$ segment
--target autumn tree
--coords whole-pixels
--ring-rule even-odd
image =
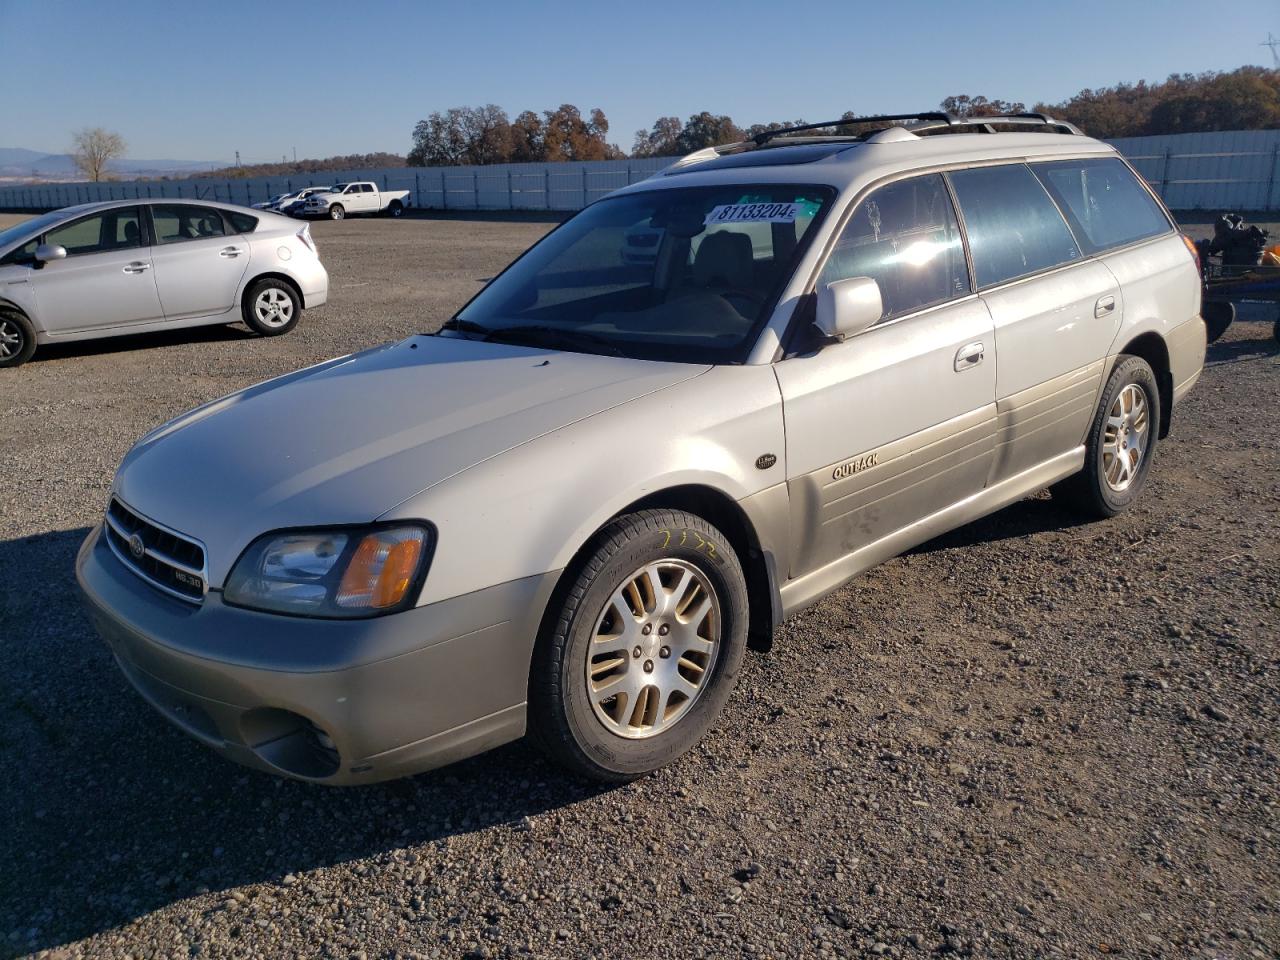
[[[544,159],[551,162],[614,159],[618,157],[606,140],[609,124],[603,112],[597,108],[592,110],[589,119],[584,120],[577,107],[570,104],[562,104],[556,111],[545,111],[543,129]]]
[[[690,116],[677,139],[678,150],[682,155],[709,147],[739,142],[744,139],[744,133],[728,115],[714,115],[706,111]]]
[[[545,158],[544,132],[542,118],[534,111],[527,110],[520,113],[512,123],[510,133],[510,162],[536,162]]]
[[[585,119],[575,105],[565,104],[540,116],[532,111],[523,111],[511,122],[503,108],[491,104],[480,107],[454,107],[442,113],[436,112],[416,124],[413,133],[413,146],[408,157],[409,165],[477,165],[512,162],[587,160],[615,159],[625,156],[607,141],[608,121],[603,111],[596,107]]]
[[[107,167],[110,161],[123,155],[126,149],[126,144],[123,138],[118,134],[99,127],[82,129],[74,134],[72,156],[76,165],[91,181],[98,182],[107,178]]]
[[[1023,102],[989,99],[984,96],[955,95],[945,98],[940,105],[942,110],[958,117],[982,117],[1023,113],[1028,110]]]
[[[636,131],[632,149],[632,156],[639,158],[671,156],[679,155],[678,139],[682,130],[682,125],[678,117],[669,116],[657,118],[649,131],[641,130]]]

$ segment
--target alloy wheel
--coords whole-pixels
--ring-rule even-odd
[[[720,648],[721,614],[719,598],[707,577],[693,564],[677,559],[662,559],[647,564],[630,575],[615,589],[597,619],[588,651],[584,680],[595,715],[611,733],[630,739],[647,738],[663,732],[684,717],[708,687]]]
[[[265,326],[274,328],[285,326],[292,320],[294,311],[294,302],[285,291],[277,287],[269,287],[261,292],[256,299],[254,305],[254,316]]]
[[[1102,470],[1104,479],[1110,489],[1118,493],[1126,490],[1136,478],[1148,445],[1150,433],[1150,414],[1146,393],[1138,384],[1130,383],[1124,387],[1116,397],[1108,413],[1102,447]]]
[[[0,318],[0,359],[8,359],[16,356],[23,350],[25,338],[23,330],[18,324],[6,318]]]

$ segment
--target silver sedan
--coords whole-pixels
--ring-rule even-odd
[[[0,232],[0,367],[18,366],[31,357],[37,345],[243,320],[252,329],[265,337],[286,333],[296,325],[304,308],[320,306],[327,300],[328,279],[307,226],[270,212],[192,200],[138,200],[79,205],[54,211]]]

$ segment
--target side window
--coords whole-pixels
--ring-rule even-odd
[[[1091,160],[1073,160],[1034,164],[1031,168],[1071,219],[1077,236],[1081,236],[1094,253],[1169,232],[1171,226],[1164,212],[1123,162],[1115,157]]]
[[[225,235],[225,227],[220,210],[209,207],[173,204],[151,206],[157,244],[168,244]]]
[[[1055,205],[1030,169],[1024,163],[956,171],[949,174],[965,221],[978,287],[983,288],[1079,259],[1081,252],[1072,234]]]
[[[863,200],[847,223],[821,273],[819,282],[823,284],[854,277],[871,277],[878,282],[884,306],[882,320],[899,316],[969,293],[970,286],[958,221],[942,175],[932,174],[899,181],[880,188]]]
[[[44,239],[47,244],[64,246],[69,256],[73,256],[133,248],[141,246],[141,234],[138,208],[129,207],[111,210],[64,225],[49,231]]]
[[[360,186],[360,191],[366,193],[370,193],[375,192],[372,184],[365,183]]]
[[[228,217],[234,230],[240,234],[247,234],[251,233],[255,230],[258,223],[258,218],[238,211],[224,211]]]

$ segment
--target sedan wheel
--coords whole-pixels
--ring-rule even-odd
[[[263,326],[274,328],[287,326],[292,320],[295,308],[292,298],[280,287],[269,287],[261,292],[255,300],[253,309],[257,319]]]
[[[720,648],[720,601],[708,578],[692,564],[672,558],[647,564],[627,577],[615,591],[598,618],[586,659],[585,683],[595,714],[610,732],[629,739],[655,736],[682,719],[707,688]]]
[[[26,318],[15,313],[0,313],[0,367],[12,367],[20,365],[31,357],[35,349],[35,339],[34,332]]]
[[[266,278],[255,283],[246,294],[243,304],[242,315],[245,322],[251,329],[263,336],[276,336],[289,332],[298,322],[302,309],[298,293],[284,281],[276,278]]]

